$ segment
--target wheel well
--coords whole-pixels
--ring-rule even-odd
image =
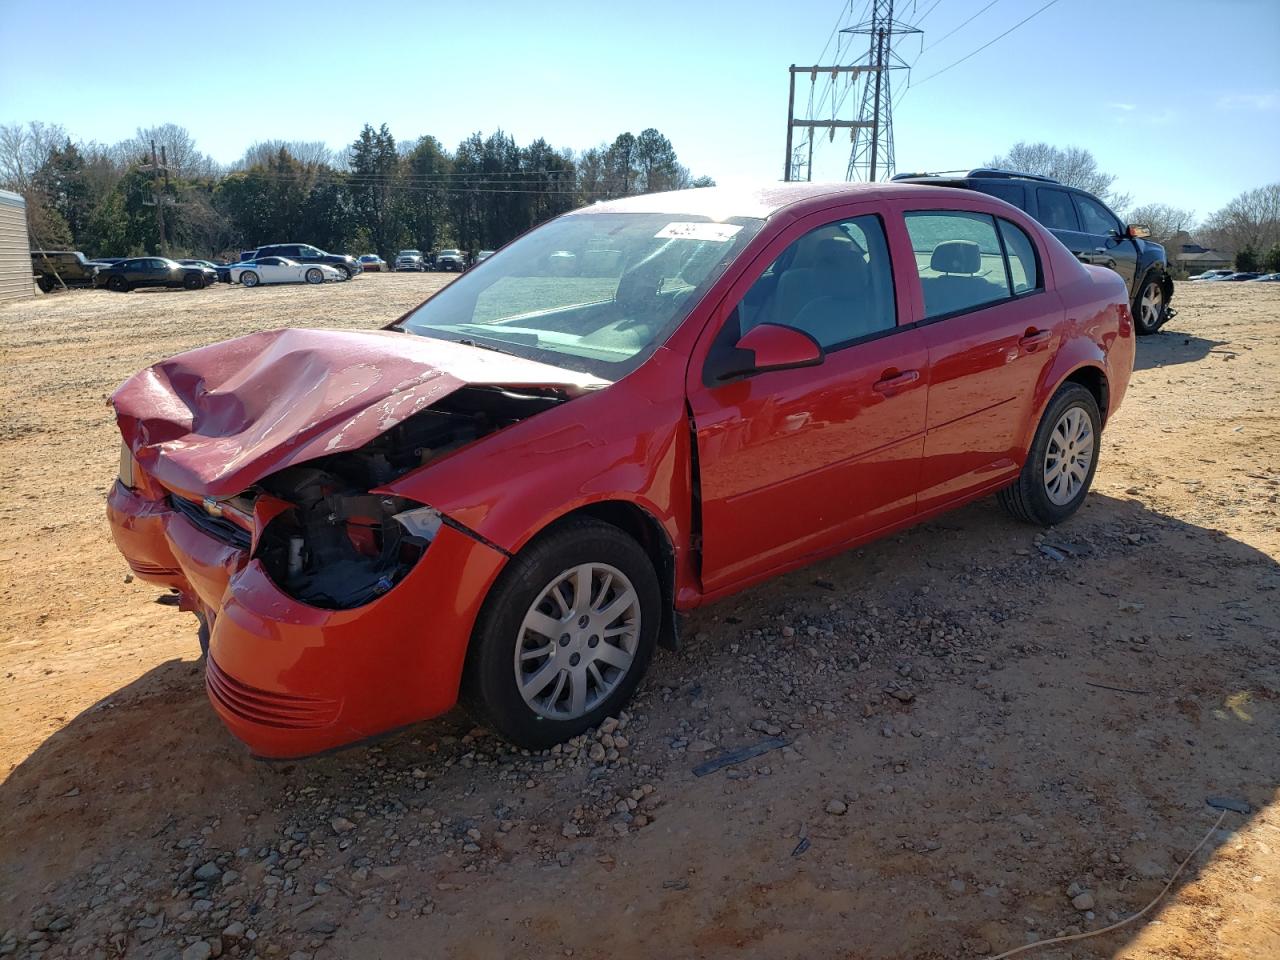
[[[1065,382],[1073,382],[1082,385],[1092,393],[1097,404],[1104,426],[1107,419],[1109,408],[1109,388],[1106,376],[1099,368],[1089,366],[1080,368],[1067,377]]]
[[[675,554],[670,539],[660,523],[653,515],[633,503],[615,500],[592,503],[566,514],[561,520],[573,517],[589,517],[616,527],[637,541],[649,557],[658,576],[663,602],[663,621],[658,640],[664,646],[674,649],[678,646],[678,630],[674,607],[675,589]]]

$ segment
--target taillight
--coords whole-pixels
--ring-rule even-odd
[[[127,444],[122,441],[120,453],[120,461],[118,475],[119,482],[128,489],[136,489],[135,482],[135,469],[136,463]]]

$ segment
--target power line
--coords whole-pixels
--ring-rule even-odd
[[[1014,31],[1055,4],[1059,0],[1051,0],[1031,14],[1001,34],[964,56],[920,81],[915,86],[923,84],[962,63]]]
[[[940,4],[941,0],[934,0],[934,3],[918,18],[916,18],[916,26],[922,26],[923,22],[936,7]]]
[[[922,50],[931,48],[938,45],[970,23],[979,16],[996,4],[1000,0],[990,0],[990,2],[950,31],[935,41],[922,48]]]

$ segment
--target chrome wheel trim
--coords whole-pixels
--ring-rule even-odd
[[[557,575],[541,592],[529,608],[519,628],[513,662],[517,687],[525,703],[540,717],[560,721],[576,720],[595,709],[622,683],[632,667],[639,642],[641,623],[640,599],[634,586],[619,569],[603,563],[582,563]]]
[[[1140,316],[1143,326],[1147,328],[1153,327],[1159,322],[1162,306],[1162,294],[1159,284],[1152,280],[1144,287],[1140,302]]]
[[[1043,465],[1043,480],[1047,496],[1052,503],[1059,506],[1067,505],[1077,496],[1087,480],[1095,453],[1096,439],[1091,419],[1083,407],[1073,406],[1064,412],[1052,430]]]
[[[323,272],[315,268],[311,268],[305,272],[305,278],[308,283],[317,284],[323,282]]]
[[[256,273],[251,272],[247,272],[241,275],[241,284],[244,286],[252,287],[257,285],[259,278]]]

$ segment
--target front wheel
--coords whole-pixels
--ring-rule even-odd
[[[252,271],[247,271],[241,274],[240,283],[246,287],[254,287],[258,285],[260,281],[259,275]]]
[[[1134,308],[1135,326],[1140,335],[1154,334],[1163,323],[1165,314],[1164,292],[1158,277],[1154,274],[1148,274],[1144,280],[1135,301]]]
[[[471,640],[465,679],[466,694],[503,736],[520,747],[539,750],[573,737],[620,710],[628,702],[645,671],[655,645],[661,617],[661,596],[655,570],[645,551],[631,538],[614,526],[586,519],[566,521],[534,542],[509,563],[486,600]]]
[[[353,274],[352,270],[348,267],[339,265],[338,269],[342,274],[342,280],[345,281],[352,279]]]
[[[1093,393],[1078,383],[1066,383],[1058,390],[1046,408],[1018,480],[997,494],[1001,505],[1018,520],[1045,526],[1061,523],[1077,511],[1088,493],[1096,469],[1100,447],[1101,416]]]
[[[129,292],[129,286],[123,277],[114,276],[109,278],[107,286],[111,291],[118,292]]]
[[[202,276],[191,274],[184,277],[183,284],[184,288],[188,290],[196,290],[201,289],[204,285]]]
[[[305,279],[308,284],[321,284],[324,280],[323,272],[317,268],[309,268],[305,274]]]

